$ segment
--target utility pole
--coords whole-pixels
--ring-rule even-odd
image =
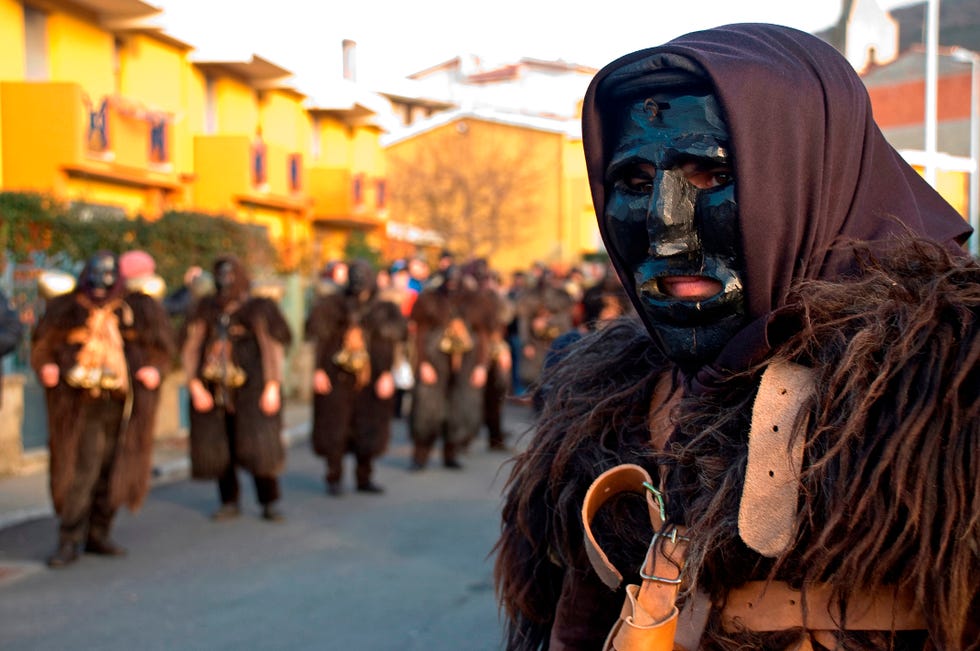
[[[937,87],[939,14],[940,0],[928,0],[926,51],[926,82],[925,105],[925,180],[935,189],[937,177],[936,168],[937,146]]]

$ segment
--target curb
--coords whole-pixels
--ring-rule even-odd
[[[53,516],[54,514],[52,507],[47,506],[45,507],[35,507],[20,509],[0,515],[0,530],[35,520]]]
[[[185,457],[153,465],[151,472],[151,488],[186,479],[190,476],[190,466],[189,459]],[[49,505],[44,506],[23,508],[0,514],[0,530],[35,520],[54,516],[53,508]],[[311,422],[305,422],[283,429],[282,435],[287,448],[297,443],[308,440],[312,429]]]

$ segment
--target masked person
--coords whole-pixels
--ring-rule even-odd
[[[505,401],[511,385],[512,360],[510,349],[506,340],[506,326],[514,317],[515,308],[502,289],[494,271],[490,269],[486,260],[481,258],[469,263],[467,273],[475,279],[478,291],[484,295],[487,302],[495,306],[495,324],[490,334],[487,380],[483,392],[483,423],[487,430],[488,438],[487,445],[489,451],[508,452],[507,439],[511,434],[503,429],[503,410]]]
[[[285,450],[282,438],[282,385],[285,350],[291,343],[291,333],[282,313],[271,298],[251,294],[249,276],[243,264],[233,256],[218,257],[213,266],[214,294],[200,298],[188,317],[181,356],[187,381],[191,407],[190,432],[191,475],[196,479],[217,479],[221,505],[212,518],[221,521],[238,516],[240,512],[237,467],[241,466],[252,475],[262,517],[273,522],[283,517],[277,504],[280,497],[279,475],[285,464]]]
[[[306,323],[306,337],[315,344],[315,356],[312,445],[316,454],[326,458],[326,482],[328,494],[336,496],[342,495],[343,461],[348,452],[356,459],[356,490],[367,493],[381,493],[384,489],[373,481],[373,462],[387,448],[394,411],[395,384],[392,372],[396,346],[407,338],[407,321],[396,304],[380,298],[375,281],[375,272],[365,260],[355,260],[349,266],[347,283],[343,291],[322,296],[314,306]]]
[[[477,435],[482,422],[483,391],[487,380],[491,333],[496,326],[496,304],[476,288],[473,282],[465,283],[462,269],[455,264],[436,274],[419,296],[412,309],[411,320],[415,325],[414,385],[410,417],[410,434],[413,444],[411,469],[417,471],[425,468],[434,447],[441,442],[443,466],[452,469],[461,469],[458,457],[461,449]]]
[[[979,365],[980,269],[961,252],[970,227],[887,143],[874,122],[863,83],[840,53],[813,36],[782,26],[748,24],[714,28],[624,56],[597,73],[584,100],[583,128],[587,168],[603,240],[643,326],[613,323],[574,345],[548,379],[551,386],[532,444],[516,461],[509,481],[495,569],[498,593],[509,620],[509,649],[976,649],[980,616],[980,492]]]
[[[126,551],[109,537],[114,517],[120,505],[138,511],[149,489],[153,434],[160,382],[172,361],[175,346],[167,317],[157,300],[144,293],[126,293],[116,255],[103,250],[88,260],[71,291],[51,298],[32,335],[31,364],[45,390],[48,414],[50,486],[53,506],[59,520],[59,543],[47,564],[53,568],[76,562],[81,544],[86,552],[110,556],[124,555]]]
[[[535,284],[522,294],[516,303],[519,337],[522,344],[520,370],[522,386],[533,389],[538,385],[543,365],[549,348],[558,337],[572,328],[574,323],[573,312],[575,305],[575,300],[565,289],[563,281],[552,271],[540,266],[540,274]]]

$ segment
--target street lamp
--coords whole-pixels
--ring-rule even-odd
[[[970,254],[976,257],[980,251],[980,54],[962,47],[956,46],[951,49],[951,55],[954,59],[971,64],[971,106],[970,129],[970,158],[971,164],[969,198],[969,223],[975,229],[970,241]]]

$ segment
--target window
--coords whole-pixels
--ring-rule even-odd
[[[108,127],[109,103],[108,98],[103,98],[101,102],[98,106],[89,105],[89,121],[87,137],[88,149],[93,152],[105,152],[109,151]]]
[[[252,176],[253,186],[258,187],[264,186],[267,181],[267,171],[266,144],[258,137],[252,145]]]
[[[383,178],[376,181],[376,206],[380,209],[384,208],[386,204],[386,182]]]
[[[205,101],[205,120],[204,129],[206,134],[211,135],[217,133],[217,92],[215,79],[210,76],[206,78]]]
[[[169,161],[168,141],[168,120],[164,117],[149,117],[150,131],[150,146],[149,159],[151,163],[163,164]]]
[[[363,203],[363,188],[364,174],[356,174],[353,179],[352,190],[353,205],[358,206]]]
[[[300,192],[302,189],[302,155],[297,153],[289,155],[288,160],[288,171],[289,187],[292,192]]]
[[[112,62],[113,68],[114,90],[115,94],[119,95],[122,91],[122,77],[124,41],[120,38],[116,37],[113,43],[113,55]]]
[[[321,159],[321,135],[320,130],[321,124],[319,116],[314,116],[312,119],[312,133],[311,152],[313,160],[317,161]]]

